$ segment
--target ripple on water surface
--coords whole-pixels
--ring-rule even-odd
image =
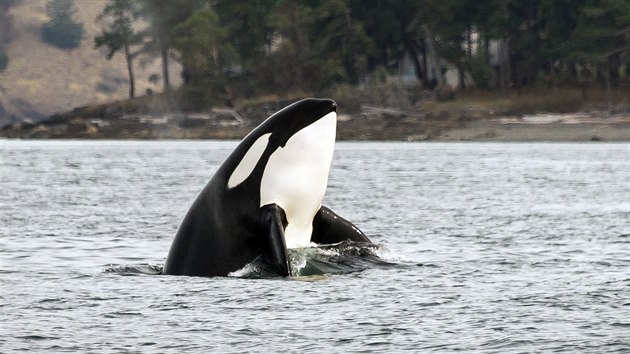
[[[292,263],[302,270],[313,264],[317,275],[277,278],[226,277],[208,278],[157,276],[178,225],[193,199],[236,142],[174,142],[0,141],[0,319],[0,352],[48,352],[401,352],[451,351],[478,352],[630,352],[630,201],[629,149],[627,144],[473,144],[337,143],[325,204],[357,225],[382,247],[376,252],[394,265],[384,265],[362,258],[339,259],[337,254],[308,250],[293,255]]]

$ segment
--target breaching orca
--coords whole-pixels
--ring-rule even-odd
[[[276,112],[246,136],[222,164],[197,197],[180,226],[171,247],[163,270],[163,274],[198,276],[224,276],[243,267],[260,256],[275,268],[280,275],[290,276],[287,248],[305,247],[311,243],[328,244],[346,241],[371,242],[358,228],[329,209],[321,205],[325,192],[333,154],[336,131],[336,103],[328,99],[304,99]]]

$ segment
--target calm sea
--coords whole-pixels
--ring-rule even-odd
[[[201,278],[151,275],[159,271],[178,225],[194,198],[236,143],[213,141],[0,141],[0,352],[218,352],[297,352],[476,352],[521,353],[541,352],[630,353],[630,149],[628,144],[337,143],[325,204],[357,225],[379,245],[378,255],[392,264],[356,263],[340,272],[310,276],[253,279],[237,277]]]

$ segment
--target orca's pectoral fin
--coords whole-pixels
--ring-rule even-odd
[[[290,276],[290,267],[284,233],[284,229],[287,223],[284,210],[275,204],[270,204],[263,206],[263,223],[269,244],[269,253],[265,255],[269,257],[269,262],[276,268],[280,275],[285,276]]]
[[[331,244],[346,241],[351,241],[372,243],[366,235],[353,224],[335,213],[327,207],[322,206],[315,216],[313,222],[313,233],[311,239],[314,242],[320,244]]]

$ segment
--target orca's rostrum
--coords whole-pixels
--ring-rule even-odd
[[[327,99],[304,99],[276,112],[246,136],[222,164],[197,197],[180,226],[168,254],[163,273],[173,275],[208,276],[221,276],[237,270],[261,256],[282,275],[287,276],[291,274],[287,248],[307,247],[310,243],[327,244],[348,241],[371,242],[358,228],[322,205],[333,155],[337,122],[335,101]]]

